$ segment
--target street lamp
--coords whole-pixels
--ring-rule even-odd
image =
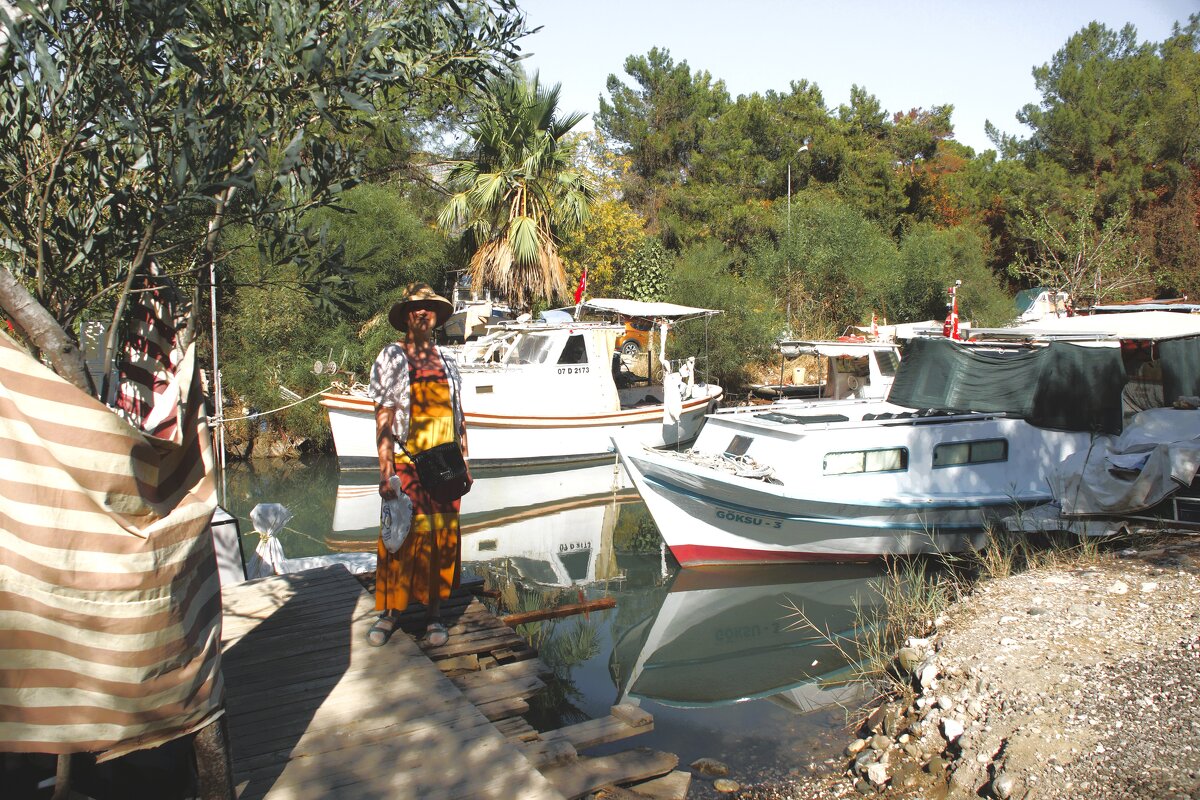
[[[787,294],[786,311],[786,323],[789,334],[791,333],[791,242],[791,215],[792,163],[789,159],[787,170],[787,227],[786,231],[788,252],[786,265],[787,273],[787,283],[786,290]],[[809,150],[809,140],[806,139],[803,145],[797,149],[795,155]]]

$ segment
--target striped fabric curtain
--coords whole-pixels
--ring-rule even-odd
[[[193,348],[175,356],[173,324],[167,323],[158,336],[130,337],[122,366],[122,414],[147,430],[142,430],[44,367],[8,336],[0,332],[0,751],[53,753],[98,752],[101,760],[168,741],[204,727],[222,713],[223,693],[220,664],[221,595],[209,525],[216,504],[211,450]],[[163,313],[150,308],[142,330],[152,334]]]

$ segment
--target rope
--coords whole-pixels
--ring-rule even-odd
[[[708,454],[690,450],[680,452],[663,450],[653,450],[656,454],[668,456],[706,468],[728,472],[740,477],[765,479],[769,480],[775,472],[771,466],[760,464],[752,458],[744,455],[736,456],[725,454]]]
[[[230,418],[228,417],[223,418],[209,417],[207,422],[211,425],[223,424],[234,421],[238,421],[251,419],[279,412],[298,405],[312,399],[329,390],[332,386],[319,390],[311,395],[281,407],[267,411],[257,412],[244,416]]]

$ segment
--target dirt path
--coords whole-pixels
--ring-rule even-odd
[[[1200,800],[1200,536],[1168,540],[1144,551],[1107,555],[1084,567],[1033,571],[986,583],[948,610],[934,635],[905,654],[921,688],[914,702],[883,705],[829,774],[743,789],[737,796],[748,799],[872,797],[965,800],[978,797]]]

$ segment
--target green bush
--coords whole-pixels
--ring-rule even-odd
[[[669,282],[667,299],[675,303],[721,310],[725,312],[710,319],[686,322],[677,327],[669,343],[669,356],[674,358],[697,355],[698,375],[720,384],[728,390],[742,388],[751,381],[746,367],[755,362],[771,358],[773,343],[783,323],[775,297],[769,287],[750,277],[740,277],[732,273],[733,257],[723,246],[714,241],[688,249],[679,259]]]

